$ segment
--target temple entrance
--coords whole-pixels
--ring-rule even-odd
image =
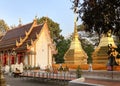
[[[17,60],[18,64],[23,63],[23,59],[24,57],[23,53],[18,53],[17,56]]]

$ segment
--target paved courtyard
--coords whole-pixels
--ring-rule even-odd
[[[31,78],[27,79],[28,78],[16,78],[9,76],[5,76],[5,78],[7,86],[68,86],[63,84],[65,83],[62,81],[55,81],[47,80],[49,81],[45,80],[35,80]]]
[[[97,79],[91,79],[87,78],[85,79],[86,81],[84,82],[89,83],[100,84],[106,86],[120,86],[120,81],[109,80]]]
[[[28,78],[15,78],[11,76],[7,76],[9,75],[5,76],[5,78],[7,86],[69,86],[67,84],[69,83],[62,81],[55,80],[57,81],[47,80],[49,81],[45,80],[38,79],[40,80],[35,80],[32,78],[26,79]],[[115,85],[116,86],[120,86],[120,81],[108,80],[98,79],[94,79],[86,78],[85,81],[86,83],[90,83],[99,84],[106,86],[114,86]]]

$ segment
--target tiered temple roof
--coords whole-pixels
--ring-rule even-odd
[[[37,21],[35,19],[33,22],[25,25],[22,25],[8,31],[5,35],[0,41],[0,51],[8,50],[12,50],[10,49],[14,50],[14,49],[18,51],[27,50],[29,46],[31,46],[33,43],[38,37],[38,35],[43,27],[44,24],[37,25]]]

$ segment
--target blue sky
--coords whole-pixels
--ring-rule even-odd
[[[73,24],[74,20],[74,16],[73,11],[70,9],[72,5],[73,4],[69,1],[71,0],[2,0],[0,3],[0,19],[3,19],[9,26],[14,25],[18,25],[19,18],[21,18],[22,22],[22,24],[26,24],[27,23],[32,22],[36,15],[40,18],[44,16],[47,16],[59,24],[60,24],[60,28],[62,29],[62,33],[60,34],[64,34],[62,35],[66,36],[71,33],[73,32],[74,22]]]

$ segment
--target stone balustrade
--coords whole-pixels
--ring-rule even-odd
[[[120,72],[118,71],[103,71],[98,70],[94,71],[90,71],[92,72],[88,71],[84,71],[82,72],[82,76],[86,78],[100,79],[114,80],[120,80]]]

